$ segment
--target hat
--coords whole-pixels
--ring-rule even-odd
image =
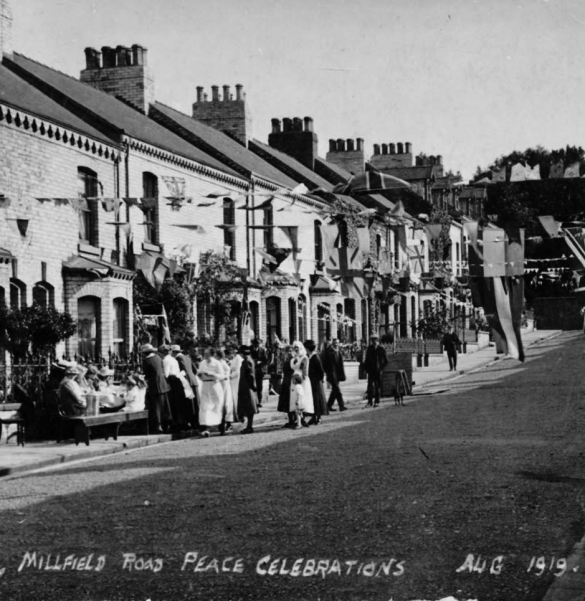
[[[305,348],[310,351],[312,351],[316,349],[316,344],[314,340],[306,340],[304,343]]]
[[[170,348],[171,352],[181,352],[181,348],[180,345],[176,344],[173,345],[172,344]]]
[[[148,343],[147,344],[143,344],[140,350],[141,353],[153,352],[157,351],[156,350],[152,344]]]
[[[89,364],[87,367],[87,374],[90,375],[96,375],[98,374],[98,370],[96,366],[93,364]]]
[[[165,353],[170,351],[171,349],[171,347],[170,346],[166,344],[163,344],[158,347],[158,351],[162,353],[165,352]]]
[[[114,370],[104,366],[99,370],[98,375],[100,377],[109,377],[114,375]]]
[[[243,354],[252,352],[250,346],[246,345],[241,345],[238,350],[238,351]]]
[[[79,375],[80,372],[76,366],[75,366],[72,365],[67,367],[64,373],[65,376],[72,375]]]
[[[379,338],[379,336],[375,334],[374,334],[370,336],[370,340],[378,340]]]

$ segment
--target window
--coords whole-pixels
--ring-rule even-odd
[[[297,304],[294,298],[289,298],[288,302],[289,314],[289,336],[288,340],[291,343],[297,339],[297,326],[298,322],[297,317]]]
[[[100,322],[101,302],[99,298],[87,296],[78,299],[78,355],[83,358],[95,360],[99,358],[100,348]]]
[[[321,228],[321,222],[318,220],[314,220],[314,234],[315,256],[315,261],[319,262],[323,261],[323,240]]]
[[[54,287],[50,284],[46,282],[42,281],[35,284],[32,291],[33,303],[37,304],[41,307],[45,309],[54,306]]]
[[[361,308],[362,330],[362,340],[368,340],[368,304],[367,299],[361,299]]]
[[[142,207],[144,215],[145,231],[145,241],[152,244],[158,244],[158,198],[159,194],[158,185],[158,177],[149,172],[143,172],[143,203]]]
[[[259,326],[258,328],[259,320],[259,303],[256,301],[252,301],[249,303],[250,319],[250,328],[257,337],[259,333]]]
[[[381,256],[382,241],[382,237],[380,234],[376,234],[376,259],[379,260]]]
[[[303,341],[307,338],[306,331],[305,322],[306,300],[304,295],[300,295],[298,299],[297,313],[298,323],[298,327],[297,331],[299,340]],[[292,338],[289,342],[293,342]]]
[[[113,344],[114,354],[119,358],[126,358],[128,345],[127,343],[128,335],[128,301],[122,298],[118,298],[113,300]]]
[[[267,333],[266,342],[272,345],[275,341],[275,335],[281,338],[280,325],[281,318],[280,315],[280,299],[277,297],[270,297],[266,299],[266,321]]]
[[[412,296],[411,299],[411,334],[414,339],[416,336],[416,323],[418,315],[417,316],[416,305],[416,300],[414,296]]]
[[[197,332],[200,336],[205,334],[210,335],[212,331],[211,315],[209,303],[206,299],[198,298],[197,301]]]
[[[229,259],[236,261],[236,236],[234,228],[228,229],[224,227],[224,246],[229,248]],[[223,212],[223,224],[227,226],[235,225],[236,219],[234,201],[229,199],[224,199]]]
[[[317,319],[318,323],[317,327],[318,335],[318,344],[322,344],[323,342],[331,337],[330,307],[328,303],[319,303],[317,313]]]
[[[86,200],[86,205],[79,208],[79,238],[81,242],[94,246],[99,246],[98,230],[97,201]],[[98,181],[97,174],[88,168],[78,167],[78,195],[82,199],[94,198],[98,196]]]
[[[344,305],[340,303],[336,305],[337,319],[337,336],[336,334],[337,339],[341,341],[344,340]]]
[[[5,294],[5,290],[4,288],[0,286],[0,307],[1,307],[5,306],[6,302]]]
[[[356,338],[356,333],[355,320],[356,316],[355,303],[354,299],[345,298],[344,301],[344,313],[346,318],[348,318],[348,322],[345,326],[344,330],[346,342],[355,342]]]
[[[274,243],[274,227],[266,227],[264,230],[264,246],[266,250],[272,247]],[[272,205],[268,208],[264,209],[264,226],[273,226],[274,222],[274,211]]]
[[[14,310],[20,309],[26,307],[26,285],[22,281],[15,278],[11,278],[10,283],[10,308]]]

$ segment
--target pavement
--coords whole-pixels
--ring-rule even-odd
[[[6,440],[6,431],[3,431],[0,443],[0,477],[16,476],[50,467],[77,461],[88,460],[155,445],[166,444],[179,440],[198,437],[198,433],[191,431],[176,434],[119,436],[117,441],[99,439],[91,440],[90,446],[81,445],[77,446],[71,441],[57,443],[53,441],[27,443],[25,447],[16,446],[16,436]],[[419,369],[413,373],[414,387],[414,395],[405,399],[405,404],[416,401],[418,396],[426,395],[426,390],[438,384],[444,384],[447,389],[449,382],[499,361],[506,361],[505,357],[496,355],[495,347],[490,346],[472,353],[459,355],[457,371],[449,371],[447,361],[437,365]],[[259,429],[274,428],[285,421],[283,415],[276,410],[278,398],[272,395],[255,420],[254,427]],[[342,388],[348,411],[342,414],[346,416],[364,408],[365,381],[353,384],[345,384]],[[560,330],[522,332],[523,345],[527,348],[561,334]],[[236,425],[232,437],[244,426]],[[333,418],[340,413],[332,413],[329,419]]]

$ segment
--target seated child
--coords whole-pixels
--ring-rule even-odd
[[[139,374],[128,374],[122,384],[125,389],[121,396],[122,396],[125,402],[125,405],[122,410],[126,412],[141,411],[145,410],[145,406],[146,384],[143,376]]]

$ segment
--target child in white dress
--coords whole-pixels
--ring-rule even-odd
[[[299,428],[307,425],[303,418],[303,412],[305,409],[305,391],[302,382],[303,382],[302,377],[298,374],[293,374],[291,382],[291,395],[290,404],[291,408],[296,414],[296,422],[294,428]]]

